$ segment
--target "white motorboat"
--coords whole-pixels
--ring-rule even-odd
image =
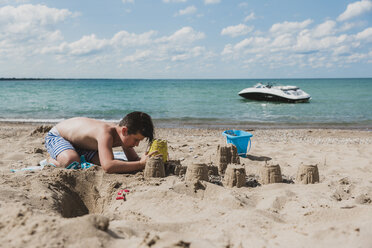
[[[255,86],[241,90],[238,94],[242,97],[253,100],[268,101],[273,101],[293,103],[302,102],[308,102],[311,98],[311,96],[296,86],[275,86],[272,84],[265,84],[259,83],[255,85]]]

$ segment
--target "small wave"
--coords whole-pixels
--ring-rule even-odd
[[[66,120],[66,118],[60,119],[36,119],[16,118],[12,118],[6,119],[0,118],[0,122],[17,123],[48,123],[53,124],[58,123],[64,120]],[[105,122],[116,123],[117,123],[121,120],[113,119],[97,119]]]
[[[63,120],[65,119],[35,119],[17,118],[10,118],[8,119],[4,118],[0,118],[0,122],[4,122],[19,123],[57,123]]]

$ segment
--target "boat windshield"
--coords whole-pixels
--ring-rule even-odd
[[[297,96],[303,95],[304,93],[302,90],[297,88],[298,89],[293,89],[285,90],[284,88],[283,92],[288,95],[292,95]]]
[[[255,85],[254,88],[262,88],[265,86],[261,83],[259,83]]]

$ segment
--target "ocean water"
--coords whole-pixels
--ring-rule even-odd
[[[83,116],[101,119],[118,121],[126,114],[132,111],[142,111],[151,115],[157,125],[169,127],[187,126],[220,127],[279,126],[288,127],[328,127],[355,128],[372,130],[372,79],[361,79],[250,79],[170,80],[114,79],[24,80],[0,80],[0,121],[29,121],[38,122],[42,121],[55,122],[75,116]],[[238,96],[238,92],[247,87],[252,86],[258,82],[273,82],[279,85],[296,85],[312,96],[310,103],[299,103],[295,104],[253,101],[247,100]]]

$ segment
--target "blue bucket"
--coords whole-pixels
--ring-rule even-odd
[[[244,157],[246,157],[246,153],[250,150],[251,146],[251,137],[253,137],[254,136],[250,133],[240,130],[227,130],[222,133],[222,135],[226,136],[227,141],[227,145],[231,143],[236,146],[237,150],[239,156]],[[247,151],[247,149],[249,143],[249,147]]]

